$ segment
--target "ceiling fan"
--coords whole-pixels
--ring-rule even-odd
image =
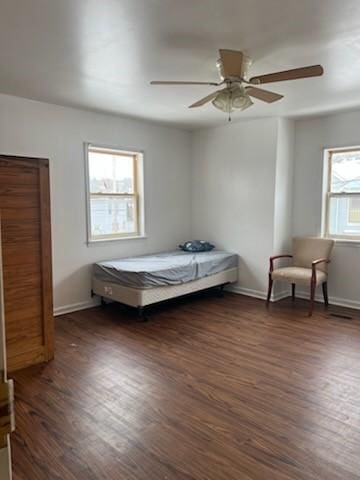
[[[216,64],[219,72],[221,82],[161,81],[152,81],[151,85],[201,85],[220,86],[225,84],[225,87],[212,93],[189,106],[189,108],[193,108],[202,106],[211,101],[214,106],[220,110],[229,114],[229,121],[231,112],[235,110],[244,110],[253,104],[251,97],[269,103],[275,102],[283,98],[283,95],[259,88],[255,85],[320,76],[324,73],[322,65],[315,65],[267,74],[254,76],[249,78],[249,69],[252,63],[251,59],[242,52],[234,50],[219,49],[220,57]]]

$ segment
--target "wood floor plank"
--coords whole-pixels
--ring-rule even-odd
[[[118,305],[91,309],[62,316],[56,321],[56,359],[48,365],[32,367],[15,373],[17,429],[13,437],[14,480],[43,480],[47,479],[88,480],[359,480],[360,465],[360,312],[346,311],[353,319],[346,320],[333,317],[318,304],[312,318],[307,318],[307,302],[286,299],[266,309],[262,301],[231,294],[219,299],[209,293],[153,309],[148,323],[139,323],[132,312]],[[342,308],[330,307],[331,312],[344,312]]]

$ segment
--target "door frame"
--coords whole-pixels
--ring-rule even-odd
[[[4,388],[8,385],[7,372],[6,346],[5,337],[5,329],[4,306],[3,286],[2,263],[1,236],[1,217],[0,220],[0,387]],[[0,435],[0,478],[4,480],[12,480],[11,457],[10,435],[8,434],[5,436]],[[13,419],[11,419],[9,423],[13,423]],[[10,417],[13,415],[9,412]]]

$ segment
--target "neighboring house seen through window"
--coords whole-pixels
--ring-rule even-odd
[[[88,241],[109,240],[134,237],[143,235],[142,174],[142,154],[138,152],[127,151],[87,145],[88,197]]]
[[[325,170],[327,173],[327,187],[324,211],[324,230],[325,236],[348,239],[355,239],[360,241],[360,147],[355,148],[331,149],[326,151],[325,159],[327,163]]]

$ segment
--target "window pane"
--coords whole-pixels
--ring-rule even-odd
[[[93,193],[134,193],[133,165],[133,157],[128,156],[124,156],[93,151],[89,150],[89,162],[90,192]]]
[[[90,199],[91,209],[91,233],[92,237],[107,235],[119,235],[131,233],[136,233],[136,203],[134,197],[112,197],[93,197]]]
[[[353,236],[360,235],[360,198],[356,197],[336,197],[334,198],[330,198],[329,234],[338,235],[346,235]]]
[[[333,153],[331,159],[332,159],[331,176],[331,192],[360,192],[360,151],[359,151]]]

